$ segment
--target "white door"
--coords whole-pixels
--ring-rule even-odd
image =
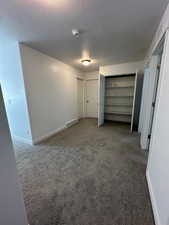
[[[77,82],[77,92],[78,90],[77,94],[77,98],[78,112],[78,116],[79,120],[81,118],[83,118],[83,113],[84,109],[83,105],[84,101],[84,81],[80,79],[78,79]]]
[[[86,117],[93,118],[97,118],[98,116],[98,80],[87,80],[86,83]]]
[[[152,113],[152,107],[154,92],[156,87],[157,79],[157,72],[158,56],[152,56],[152,58],[150,62],[149,71],[149,75],[148,73],[149,79],[147,79],[148,83],[146,100],[144,108],[145,112],[144,113],[145,115],[142,127],[141,137],[141,141],[140,141],[142,150],[143,149],[147,149],[148,148],[149,140],[148,138],[149,134],[151,121]]]
[[[105,77],[103,75],[99,75],[99,85],[98,90],[99,88],[98,93],[99,93],[98,102],[98,126],[99,126],[103,125],[104,121],[104,105],[105,89]]]
[[[156,224],[167,225],[169,224],[169,196],[168,192],[169,188],[169,32],[167,29],[165,37],[166,36],[164,45],[164,49],[162,59],[158,86],[156,103],[153,123],[152,134],[149,151],[148,165],[146,173],[150,192],[152,194],[153,206],[155,210],[155,216]]]

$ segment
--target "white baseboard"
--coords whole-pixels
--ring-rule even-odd
[[[12,139],[17,141],[20,142],[31,145],[33,145],[33,141],[22,137],[16,136],[12,136]]]
[[[51,132],[46,135],[39,137],[34,140],[33,141],[34,146],[35,145],[40,143],[40,142],[44,141],[49,138],[60,132],[65,129],[67,128],[64,126],[62,127],[61,127],[57,129],[56,130]]]
[[[74,119],[72,120],[67,122],[65,126],[67,128],[72,126],[79,122],[79,119]]]
[[[78,123],[79,120],[78,119],[74,119],[72,120],[67,122],[64,126],[59,128],[54,131],[51,132],[46,135],[39,137],[34,140],[33,139],[33,144],[35,145],[53,136],[65,129],[70,127],[77,123]]]
[[[153,211],[155,223],[155,225],[162,225],[161,223],[159,214],[157,206],[156,199],[154,195],[153,189],[151,181],[148,170],[147,169],[146,175],[148,186],[150,197]]]

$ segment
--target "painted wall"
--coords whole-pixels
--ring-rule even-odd
[[[169,33],[167,30],[166,38],[164,46],[164,50],[162,59],[161,68],[157,93],[157,97],[154,118],[152,131],[152,135],[150,144],[148,164],[147,171],[147,177],[153,208],[154,213],[156,222],[157,225],[169,225],[169,197],[168,193],[169,187],[169,153],[168,149],[169,143],[168,145],[169,135],[169,108],[168,104],[169,92],[168,93],[169,87],[169,63],[168,65],[169,57]]]
[[[147,179],[155,220],[156,225],[169,225],[169,193],[168,195],[169,187],[169,126],[169,106],[168,102],[169,96],[169,50],[169,33],[168,29],[169,25],[169,4],[162,18],[151,45],[146,58],[146,63],[150,61],[153,53],[161,38],[166,31],[165,39],[164,48],[161,65],[157,95],[153,124],[150,144],[147,171]]]
[[[16,163],[12,145],[12,143],[9,130],[4,106],[3,101],[1,89],[0,90],[0,180],[0,216],[0,224],[7,225],[26,225],[28,224],[24,205],[23,197],[20,185],[19,185],[16,167]]]
[[[32,142],[31,135],[28,112],[27,107],[27,103],[25,94],[25,90],[22,71],[20,57],[19,47],[17,42],[7,41],[3,40],[1,43],[0,48],[0,82],[2,86],[2,89],[5,101],[5,105],[7,110],[7,114],[10,128],[12,136],[16,137],[21,140],[24,141],[31,143]]]
[[[131,62],[120,64],[113,65],[101,66],[99,69],[100,74],[105,75],[105,76],[108,75],[116,75],[127,74],[136,73],[136,70],[143,70],[144,66],[144,61],[138,61],[136,62]]]
[[[152,55],[156,48],[166,31],[169,27],[169,4],[168,4],[159,24],[159,25],[154,36],[151,44],[148,50],[147,54],[145,58],[145,63],[149,63],[150,60]]]
[[[98,79],[99,77],[99,69],[98,71],[88,72],[84,73],[84,76],[86,80],[89,79]]]
[[[78,119],[77,94],[77,76],[83,76],[80,72],[69,66],[63,63],[40,52],[28,47],[24,45],[20,45],[21,58],[22,58],[23,73],[24,77],[29,110],[32,133],[33,142],[37,142],[45,137],[51,135],[64,128],[67,123],[74,120]]]
[[[169,225],[169,193],[168,195],[169,187],[169,128],[169,107],[168,103],[169,95],[169,52],[169,32],[167,31],[163,54],[159,79],[159,83],[157,93],[157,98],[155,110],[153,126],[152,131],[152,136],[150,144],[148,164],[147,171],[147,177],[151,198],[152,203],[154,211],[155,219],[157,225]]]

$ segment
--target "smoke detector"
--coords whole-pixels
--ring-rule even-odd
[[[78,38],[80,34],[80,31],[77,29],[72,29],[72,32],[73,36],[77,37]]]

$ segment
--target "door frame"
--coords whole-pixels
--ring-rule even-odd
[[[105,76],[101,74],[99,74],[98,87],[98,127],[102,126],[104,123],[104,107],[105,91]]]
[[[82,117],[83,119],[85,116],[85,79],[81,77],[78,76],[76,77],[77,81],[80,80],[83,82],[83,108]],[[78,120],[81,119],[80,117],[79,119],[79,114],[78,116]],[[77,112],[78,110],[78,105],[77,107]],[[78,101],[78,97],[77,95],[77,99]],[[78,81],[77,84],[78,86]],[[78,114],[78,112],[76,113]]]
[[[155,80],[156,78],[153,91],[152,105],[150,115],[151,113],[150,117],[149,126],[149,136],[150,136],[148,140],[147,146],[147,150],[149,151],[151,138],[153,129],[154,116],[155,114],[157,98],[159,83],[161,70],[161,66],[163,54],[164,45],[165,37],[163,37],[160,41],[156,49],[155,48],[154,56],[155,54],[158,58],[158,61],[156,69],[156,75]]]
[[[146,103],[146,96],[148,87],[149,77],[149,69],[147,65],[144,69],[143,87],[142,90],[141,105],[140,112],[139,121],[138,132],[141,133],[142,133],[144,120],[145,116],[145,111],[144,111]]]
[[[133,100],[132,109],[132,113],[131,122],[130,131],[133,132],[134,119],[135,107],[136,94],[137,84],[137,80],[138,72],[136,69],[135,78],[134,87]]]
[[[86,103],[87,99],[87,82],[95,80],[99,81],[98,80],[98,78],[87,78],[89,79],[85,79],[84,82],[84,117],[87,118],[96,118],[97,120],[97,117],[87,117],[87,101]],[[98,106],[98,101],[97,104]]]
[[[141,132],[141,138],[140,140],[141,148],[145,150],[149,150],[152,136],[153,129],[154,117],[156,109],[156,100],[158,96],[158,91],[160,75],[160,70],[158,69],[159,59],[161,60],[163,56],[162,50],[163,51],[162,45],[163,46],[165,39],[163,36],[156,48],[149,62],[148,67],[149,72],[148,77],[149,75],[148,83],[149,81],[148,88],[147,97],[145,103],[144,110],[141,112],[144,113],[146,115],[143,122]],[[160,55],[161,53],[161,57]]]
[[[148,82],[147,95],[145,100],[144,113],[145,117],[143,122],[143,126],[141,134],[140,142],[141,146],[141,148],[145,150],[148,149],[148,141],[149,131],[151,116],[152,105],[154,89],[155,89],[156,74],[157,68],[156,70],[157,65],[158,57],[154,55],[153,55],[150,61],[149,66],[149,71],[148,76],[149,76],[147,80]]]

